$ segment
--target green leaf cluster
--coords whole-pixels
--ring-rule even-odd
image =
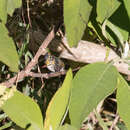
[[[71,47],[77,45],[79,41],[83,38],[83,35],[88,35],[83,31],[85,31],[87,27],[89,27],[93,29],[99,38],[101,40],[102,40],[107,43],[111,42],[113,45],[114,46],[118,46],[116,45],[121,44],[123,47],[123,42],[126,40],[128,40],[128,35],[130,31],[130,17],[129,4],[129,0],[120,1],[116,0],[104,0],[102,3],[102,0],[91,1],[87,0],[76,0],[78,1],[70,0],[64,0],[64,20],[66,32],[67,39],[69,44]],[[107,21],[109,22],[104,22]]]
[[[83,67],[78,71],[74,77],[73,79],[72,75],[72,71],[70,70],[68,71],[65,79],[63,84],[58,90],[53,97],[48,106],[44,123],[44,129],[47,130],[53,129],[62,130],[70,129],[75,130],[79,129],[81,127],[82,123],[87,116],[96,108],[98,104],[117,89],[117,94],[118,112],[121,117],[125,123],[127,128],[129,129],[130,127],[130,120],[129,116],[130,110],[130,104],[129,100],[130,90],[128,85],[121,75],[117,72],[116,68],[111,64],[101,63],[96,63],[88,65],[87,65]],[[18,125],[23,128],[27,128],[31,130],[37,129],[42,130],[43,128],[43,120],[41,112],[38,106],[33,100],[28,97],[17,91],[14,91],[13,96],[6,100],[5,101],[1,108],[5,111],[10,118]],[[71,123],[70,125],[63,125],[63,123],[68,112],[69,110],[69,115]]]
[[[71,70],[68,71],[62,86],[58,90],[55,94],[50,102],[46,112],[46,116],[44,122],[41,111],[39,107],[35,101],[16,90],[17,91],[11,91],[4,89],[0,86],[2,90],[0,94],[0,102],[2,102],[1,107],[4,111],[16,124],[22,128],[32,130],[52,130],[50,129],[59,130],[76,130],[80,128],[85,118],[96,108],[98,104],[117,89],[117,93],[116,97],[117,101],[118,112],[120,116],[123,120],[128,130],[130,129],[130,87],[120,74],[119,74],[114,66],[110,62],[109,64],[103,63],[94,63],[83,67],[78,71],[74,77]],[[93,2],[88,0],[64,0],[64,20],[68,42],[71,47],[77,45],[82,38],[86,27],[92,28],[96,33],[100,40],[107,42],[111,41],[114,46],[117,46],[118,40],[123,47],[123,41],[128,40],[128,36],[130,31],[130,26],[129,22],[130,18],[129,1],[127,0],[122,1],[112,0],[105,0],[102,3],[102,0],[98,0]],[[2,22],[0,24],[0,61],[4,63],[9,66],[11,70],[17,72],[18,70],[18,57],[17,52],[12,39],[8,36],[8,32],[5,26],[6,21],[8,12],[11,15],[14,9],[20,6],[20,1],[2,0],[0,2],[0,18]],[[67,115],[69,112],[70,124],[63,124]],[[10,91],[12,96],[7,96],[10,95]]]

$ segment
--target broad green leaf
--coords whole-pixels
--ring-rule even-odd
[[[119,80],[117,88],[117,97],[116,95],[117,99],[117,106],[118,112],[120,116],[123,120],[126,125],[127,129],[129,130],[130,128],[130,115],[129,117],[130,113],[130,87],[127,83],[120,74],[119,76]]]
[[[24,95],[18,91],[16,91],[12,94],[14,95],[6,101],[1,108],[4,110],[4,111],[11,119],[13,121],[19,126],[23,128],[28,128],[28,130],[43,130],[43,123],[42,114],[38,105],[30,98]]]
[[[95,64],[90,64],[80,69],[77,73],[72,82],[73,83],[72,94],[71,92],[69,111],[71,123],[73,126],[80,127],[83,120],[88,116],[90,112],[92,112],[95,107],[99,104],[99,102],[105,98],[114,91],[117,83],[117,71],[115,67],[110,64],[100,63],[93,63]]]
[[[68,124],[63,125],[65,126],[61,126],[56,130],[78,130],[78,129]]]
[[[8,0],[7,3],[7,13],[11,15],[12,15],[13,12],[15,8],[19,8],[21,5],[22,0]]]
[[[102,26],[102,29],[105,24],[105,30],[107,31],[103,31],[106,33],[106,38],[110,40],[113,45],[116,46],[120,44],[118,43],[121,43],[123,47],[124,45],[123,46],[124,42],[124,41],[128,40],[128,35],[130,31],[129,27],[130,28],[129,20],[127,16],[127,14],[125,10],[125,8],[122,3],[121,5],[114,13],[110,18],[105,20]]]
[[[4,24],[5,22],[6,24],[7,14],[7,0],[0,0],[0,18]]]
[[[107,33],[107,37],[108,35],[109,41],[110,39],[112,43],[116,43],[112,45],[115,45],[115,47],[118,43],[119,41],[122,46],[124,45],[124,41],[128,39],[128,33],[128,32],[122,29],[122,30],[117,26],[113,24],[108,20],[107,21],[106,25],[110,30],[109,31],[107,30],[106,29]],[[116,35],[111,35],[111,34],[115,34]],[[112,33],[110,32],[111,29]],[[125,38],[126,36],[127,38],[127,39]],[[124,37],[123,35],[124,33]]]
[[[70,92],[71,83],[72,79],[72,72],[70,69],[67,73],[67,75],[62,86],[61,86],[55,94],[51,101],[50,101],[49,105],[47,109],[46,116],[45,120],[44,125],[45,130],[51,130],[49,129],[57,130],[55,129],[59,127],[65,113],[69,102]]]
[[[130,19],[130,0],[123,0],[123,1],[125,5],[125,7],[127,11],[128,17],[129,15],[129,21]]]
[[[101,1],[103,0],[97,0],[97,20],[101,23],[106,19],[108,19],[115,11],[119,6],[120,4],[120,2],[116,0],[107,0]]]
[[[3,25],[5,24],[0,24],[0,61],[4,63],[9,66],[11,71],[17,72],[18,70],[18,63],[19,59],[18,56],[13,40],[8,36],[8,32],[5,26]]]
[[[64,0],[64,21],[66,30],[67,38],[68,42],[71,47],[78,44],[79,40],[81,40],[82,37],[85,29],[88,22],[92,7],[91,6],[88,1],[89,0]]]
[[[5,22],[6,24],[7,14],[13,15],[12,14],[15,8],[19,8],[21,5],[22,0],[0,0],[0,18],[4,24]]]
[[[124,4],[121,4],[120,6],[108,20],[117,28],[123,37],[124,40],[128,40],[128,33],[130,33],[130,23],[127,13],[125,9]]]

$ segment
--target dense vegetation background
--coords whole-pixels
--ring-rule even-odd
[[[127,0],[98,0],[94,1],[86,0],[8,0],[1,0],[0,3],[0,83],[0,129],[13,129],[18,130],[22,129],[33,130],[79,130],[125,130],[130,129],[130,45],[129,41],[130,25],[130,2]]]

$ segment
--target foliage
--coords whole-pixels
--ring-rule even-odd
[[[128,129],[130,129],[130,124],[129,120],[130,122],[130,117],[128,116],[130,112],[130,104],[129,99],[130,101],[130,94],[129,96],[130,91],[130,87],[124,79],[119,75],[118,81],[117,96],[118,111],[121,117],[124,121],[125,122]]]
[[[77,45],[78,41],[81,39],[89,19],[89,18],[92,8],[88,1],[84,0],[80,1],[82,0],[74,1],[76,0],[65,0],[64,3],[64,20],[66,27],[66,32],[68,40],[70,46]]]
[[[0,42],[1,46],[0,51],[0,59],[3,63],[7,64],[10,68],[10,70],[17,72],[18,70],[18,55],[12,39],[8,37],[8,33],[7,30],[3,24],[1,22],[0,27],[1,33],[0,37],[1,35]]]
[[[70,113],[70,117],[72,125],[77,126],[78,128],[80,127],[82,122],[85,118],[85,117],[89,115],[89,114],[99,103],[102,100],[113,92],[117,83],[117,72],[115,68],[110,64],[98,63],[94,63],[96,64],[91,64],[80,69],[80,70],[75,76],[72,83],[73,86],[71,94],[70,109],[69,107]],[[111,80],[111,82],[108,81]],[[93,96],[94,93],[94,98]],[[79,92],[80,90],[80,94]],[[91,101],[91,105],[90,103]],[[75,114],[76,113],[78,114]]]
[[[9,97],[4,103],[1,107],[9,116],[16,124],[23,128],[27,128],[31,130],[37,130],[35,129],[39,130],[43,129],[43,121],[42,117],[41,112],[38,106],[32,99],[28,97],[23,95],[23,94],[18,91],[15,91],[12,96],[13,97]]]
[[[67,107],[69,103],[70,95],[71,84],[72,76],[72,72],[70,69],[67,74],[63,84],[55,94],[48,106],[48,108],[46,112],[46,117],[44,125],[45,130],[46,129],[50,129],[50,127],[53,129],[57,129],[60,124],[61,126],[61,123],[63,123],[62,119],[67,110]],[[64,103],[63,104],[63,105],[60,104]],[[56,108],[56,112],[55,110]]]
[[[72,70],[75,63],[70,64],[70,68],[66,74],[65,79],[63,76],[56,78],[51,78],[47,80],[40,79],[40,80],[34,77],[30,78],[30,77],[22,79],[22,81],[14,86],[10,88],[6,88],[6,86],[0,85],[0,109],[1,107],[0,121],[7,120],[1,128],[13,127],[15,126],[30,130],[70,130],[76,130],[82,127],[84,120],[88,122],[89,114],[95,110],[95,114],[99,120],[99,124],[103,124],[108,128],[109,124],[105,123],[98,114],[97,110],[101,101],[105,101],[111,94],[116,94],[117,106],[117,111],[123,122],[119,120],[115,128],[119,128],[119,122],[122,128],[130,129],[130,89],[129,83],[126,79],[125,76],[120,74],[113,65],[113,61],[109,63],[101,62],[86,65],[82,67],[81,66],[79,71],[74,74]],[[125,41],[129,42],[130,24],[130,19],[129,0],[110,0],[112,1],[105,0],[102,3],[102,0],[93,1],[85,0],[63,0],[63,12],[65,28],[61,31],[65,32],[70,47],[77,46],[79,41],[85,37],[87,39],[89,35],[89,40],[95,38],[94,33],[96,36],[96,42],[101,45],[101,41],[110,48],[113,47],[121,53],[121,56],[129,52],[129,47],[127,47],[128,52],[125,52]],[[13,12],[16,8],[20,8],[21,4],[21,0],[1,0],[0,3],[0,57],[1,65],[0,63],[1,73],[1,81],[4,81],[13,76],[19,71],[19,67],[22,71],[29,61],[33,58],[29,51],[28,44],[31,40],[23,37],[24,44],[20,49],[16,42],[21,43],[12,36],[11,38],[8,34],[10,31],[8,27],[6,28],[9,16],[13,16]],[[44,11],[45,17],[49,19],[46,14],[47,12],[52,13],[49,9],[53,9],[50,2],[45,3],[45,13]],[[33,21],[33,17],[31,17],[33,22],[28,21],[27,23],[32,29],[34,24],[37,25],[36,20]],[[48,32],[52,25],[56,23],[55,19],[53,23],[49,23],[45,29]],[[39,64],[32,68],[35,72],[39,71]],[[129,61],[129,53],[125,59],[125,63]],[[38,4],[38,8],[42,8],[42,4]],[[28,4],[28,0],[21,5]],[[35,5],[35,1],[32,5],[31,1],[29,6]],[[28,35],[33,38],[34,35]],[[16,79],[19,80],[19,74]],[[21,30],[23,26],[19,26]],[[43,73],[47,72],[43,69]],[[27,13],[27,18],[30,16]],[[29,30],[31,28],[25,27]],[[37,35],[39,41],[39,35]],[[8,116],[11,119],[7,119]]]
[[[4,24],[5,24],[7,17],[7,13],[9,12],[11,13],[13,9],[19,7],[21,5],[20,2],[16,2],[16,3],[14,6],[12,2],[11,4],[7,3],[11,0],[7,1],[9,0],[1,0],[0,3],[0,18],[2,21],[0,24],[0,43],[1,47],[0,54],[0,61],[1,61],[9,66],[11,71],[17,72],[18,70],[18,55],[14,44],[12,39],[8,36],[8,32]],[[12,9],[8,11],[7,9]]]

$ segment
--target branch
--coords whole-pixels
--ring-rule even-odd
[[[66,70],[64,71],[57,72],[47,73],[38,73],[30,72],[29,71],[28,76],[34,77],[38,77],[48,79],[53,77],[57,77],[63,75],[64,75],[68,72]],[[76,68],[72,70],[73,72],[79,70],[81,68],[79,67]]]
[[[59,56],[62,58],[68,59],[78,62],[85,63],[89,63],[102,62],[106,61],[107,48],[103,46],[90,42],[81,40],[78,45],[77,48],[73,47],[74,48],[69,48],[74,55],[76,55],[76,58],[72,55],[66,50],[62,51],[61,55]],[[130,70],[128,69],[129,67],[127,63],[123,62],[123,61],[111,48],[109,51],[109,54],[107,58],[107,62],[112,61],[110,60],[114,60],[114,65],[117,69],[120,72],[127,75],[130,75]],[[118,61],[116,60],[119,59]],[[66,40],[65,42],[67,42]]]
[[[6,87],[11,87],[15,82],[23,79],[23,78],[28,76],[31,70],[38,62],[38,60],[41,55],[45,55],[46,51],[46,49],[47,47],[54,37],[54,29],[53,27],[52,31],[51,31],[43,42],[42,44],[38,50],[35,56],[34,57],[25,68],[25,70],[20,71],[17,75],[7,81],[4,82],[0,84],[1,85],[8,86]]]
[[[119,115],[116,115],[116,116],[109,130],[113,130],[113,129],[116,125],[119,119]]]

